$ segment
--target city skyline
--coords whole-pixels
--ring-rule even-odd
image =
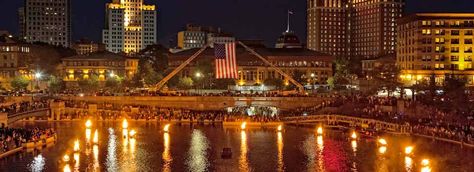
[[[242,1],[229,1],[215,2],[208,0],[196,2],[197,1],[157,1],[145,0],[145,3],[157,5],[158,17],[158,26],[157,30],[158,36],[158,41],[166,46],[171,38],[176,44],[176,36],[177,32],[183,29],[187,23],[192,23],[220,27],[225,30],[234,34],[237,38],[248,39],[263,39],[268,46],[273,45],[280,34],[285,30],[286,22],[286,12],[288,8],[296,13],[292,17],[292,29],[300,38],[302,42],[306,42],[306,0],[293,1],[289,0],[281,0],[274,2],[265,1],[253,2],[251,6],[247,5],[250,1],[246,0]],[[88,38],[97,42],[102,42],[101,37],[101,30],[104,26],[105,16],[105,4],[112,1],[108,0],[100,1],[72,1],[72,40],[77,40],[81,38]],[[427,4],[421,0],[413,0],[407,2],[405,13],[422,12],[439,12],[443,11],[456,12],[465,12],[474,7],[474,5],[467,0],[461,0],[455,3],[450,2],[446,0],[434,0]],[[15,34],[19,33],[17,11],[19,7],[23,7],[23,1],[1,1],[0,6],[13,6],[9,8],[0,11],[0,30],[7,30]],[[214,12],[208,12],[200,10],[208,8],[210,6],[226,6],[231,8],[223,10],[222,8]],[[261,8],[264,8],[269,12],[261,13]],[[245,18],[245,24],[234,22],[241,21]],[[245,8],[245,13],[238,12]],[[183,6],[182,10],[175,10]],[[266,21],[264,24],[260,21]]]

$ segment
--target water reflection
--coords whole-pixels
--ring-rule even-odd
[[[323,155],[324,147],[323,136],[319,135],[317,137],[317,147],[316,151],[317,157],[318,167],[318,171],[325,171],[324,164],[324,160]]]
[[[80,169],[80,154],[78,153],[74,153],[73,156],[75,163],[74,161],[75,165],[74,163],[74,169],[75,171],[79,171]]]
[[[247,141],[247,136],[245,131],[241,131],[241,146],[240,150],[239,167],[240,171],[250,171],[249,165],[247,157],[248,150]]]
[[[71,172],[71,168],[70,168],[69,164],[66,164],[63,169],[63,172]]]
[[[282,134],[283,133],[279,132],[277,134],[277,139],[278,155],[278,171],[282,172],[283,170],[284,172],[284,168],[283,151],[283,141]],[[279,127],[281,127],[280,125]]]
[[[93,155],[94,159],[93,163],[94,161],[93,167],[94,171],[98,171],[99,167],[99,159],[98,157],[99,153],[99,149],[98,145],[94,145],[93,148]]]
[[[164,150],[162,154],[163,164],[163,172],[169,172],[171,171],[171,167],[172,159],[170,151],[170,137],[168,133],[164,133]]]
[[[109,138],[107,148],[107,157],[106,161],[107,171],[118,171],[117,164],[116,148],[117,146],[117,137],[115,134],[113,129],[111,128],[109,128]]]
[[[207,149],[209,148],[209,144],[207,139],[204,134],[200,131],[198,130],[194,130],[191,136],[191,143],[188,155],[187,161],[186,163],[189,169],[189,171],[198,172],[202,172],[207,171],[207,169],[209,165],[209,163],[207,159]]]
[[[29,166],[31,171],[34,172],[40,172],[44,170],[45,164],[45,159],[41,154],[35,157],[34,158],[32,162]]]
[[[404,160],[405,168],[407,172],[412,172],[413,170],[413,159],[411,157],[407,156],[404,158]]]
[[[90,143],[91,135],[91,129],[86,129],[86,139],[87,143]]]
[[[387,152],[387,147],[385,146],[380,146],[378,149],[377,159],[375,165],[376,163],[376,171],[383,172],[388,172],[389,170],[387,162],[388,161],[385,156],[386,150]]]
[[[351,142],[351,146],[353,153],[354,161],[352,163],[352,171],[357,171],[357,162],[355,160],[357,156],[357,142],[356,140],[352,140]],[[351,138],[355,139],[354,137]]]

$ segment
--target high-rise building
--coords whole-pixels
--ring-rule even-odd
[[[69,47],[71,39],[71,31],[70,8],[70,0],[25,0],[25,7],[18,9],[19,15],[20,35],[28,42],[42,42],[54,45]]]
[[[446,75],[452,75],[463,76],[466,78],[469,85],[474,85],[473,51],[474,27],[474,13],[417,13],[398,20],[397,57],[397,65],[401,70],[402,75],[400,76],[404,83],[413,84],[423,80],[435,79],[436,83],[441,84],[444,80]]]
[[[155,5],[145,5],[143,0],[114,0],[110,3],[106,4],[106,25],[103,31],[103,42],[106,46],[106,50],[117,53],[119,52],[132,53],[136,53],[150,45],[157,43],[157,26]]]
[[[359,56],[367,58],[390,54],[395,52],[396,44],[396,20],[402,16],[404,4],[404,0],[308,0],[308,6],[307,15],[308,21],[307,28],[308,32],[307,39],[307,45],[309,49],[326,52],[339,57],[352,57]]]

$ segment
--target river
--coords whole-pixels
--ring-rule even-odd
[[[220,171],[228,172],[237,171],[293,171],[297,172],[308,171],[327,171],[331,172],[348,171],[358,171],[362,172],[383,171],[474,171],[474,149],[453,144],[412,137],[387,135],[383,137],[389,142],[385,148],[379,145],[375,139],[362,139],[352,140],[349,133],[325,129],[322,136],[318,135],[315,128],[285,127],[283,132],[278,132],[273,128],[252,128],[242,131],[238,128],[227,128],[222,126],[202,125],[171,125],[168,134],[162,131],[163,126],[156,122],[130,122],[128,131],[135,130],[138,134],[133,138],[124,138],[120,122],[93,122],[91,129],[87,132],[83,122],[19,122],[14,127],[51,127],[56,129],[58,140],[54,145],[50,145],[39,150],[28,150],[0,161],[0,171],[62,171],[66,168],[72,171],[122,171],[126,172],[145,171]],[[228,159],[221,158],[222,149],[227,147],[231,148],[233,153],[232,158]],[[414,153],[406,157],[404,150],[407,145],[414,146]],[[74,153],[73,149],[75,140],[79,140],[80,152]],[[66,153],[70,157],[69,166],[61,162]],[[98,133],[98,144],[93,143],[95,129]],[[428,164],[423,165],[422,159],[430,160]]]

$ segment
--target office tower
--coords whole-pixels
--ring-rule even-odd
[[[105,44],[108,51],[115,52],[136,53],[150,45],[157,43],[157,33],[156,26],[157,26],[155,5],[145,5],[142,0],[113,0],[113,2],[106,4],[106,25],[103,31],[103,43]]]
[[[70,4],[70,0],[25,0],[25,6],[18,10],[19,14],[20,36],[28,42],[42,42],[54,45],[68,47],[70,46],[71,36]]]

